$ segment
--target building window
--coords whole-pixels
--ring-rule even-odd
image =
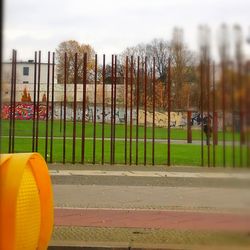
[[[24,76],[28,76],[29,74],[29,67],[23,67],[23,74]]]
[[[28,84],[30,82],[28,81],[23,81],[23,84]]]

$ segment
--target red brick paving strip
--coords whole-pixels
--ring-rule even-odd
[[[94,227],[128,228],[144,228],[165,229],[188,230],[201,230],[224,231],[237,231],[250,232],[250,214],[213,213],[176,211],[163,211],[141,210],[120,210],[98,209],[73,209],[57,208],[55,211],[55,226],[71,226]]]

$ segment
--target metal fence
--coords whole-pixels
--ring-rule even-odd
[[[250,141],[249,130],[249,77],[250,65],[249,61],[239,66],[232,62],[222,62],[216,65],[209,60],[201,61],[196,68],[198,79],[196,83],[198,106],[177,111],[173,108],[176,96],[172,89],[175,84],[173,75],[175,66],[169,57],[167,67],[167,76],[163,85],[163,98],[164,104],[161,110],[165,118],[161,129],[157,122],[156,115],[159,111],[156,86],[158,79],[155,58],[149,61],[147,57],[141,58],[127,55],[122,63],[122,73],[118,72],[118,61],[117,56],[112,55],[110,69],[107,75],[106,55],[103,55],[102,64],[98,65],[97,54],[94,59],[93,78],[90,77],[87,54],[82,55],[74,54],[74,79],[71,85],[68,81],[68,56],[65,52],[64,58],[63,83],[63,100],[55,102],[55,74],[56,70],[55,53],[48,52],[48,58],[46,100],[41,100],[40,86],[41,64],[41,52],[35,52],[34,63],[33,101],[27,104],[30,108],[29,119],[29,127],[32,122],[30,134],[16,134],[17,129],[17,120],[21,119],[17,109],[20,102],[16,100],[17,75],[16,71],[17,59],[17,53],[14,49],[12,57],[12,66],[10,88],[10,103],[3,103],[2,107],[6,106],[7,114],[2,118],[2,122],[8,123],[2,131],[2,140],[6,140],[5,147],[1,150],[5,152],[36,151],[42,153],[47,162],[109,164],[178,165],[223,166],[249,166]],[[185,123],[183,128],[177,129],[172,125],[171,116],[173,112],[184,112]],[[192,149],[200,155],[195,162],[182,160],[178,161],[178,157],[195,158],[192,154]],[[87,97],[87,84],[92,84],[93,97],[90,103]],[[69,101],[67,97],[69,86],[73,86],[73,100]],[[80,80],[78,73],[79,69],[78,60],[83,57]],[[117,109],[123,110],[121,119],[117,119]],[[72,110],[72,118],[67,117],[67,109]],[[118,82],[124,91],[119,90],[119,99],[117,90]],[[102,97],[97,96],[98,87]],[[180,139],[178,133],[186,134]],[[79,84],[82,86],[80,91],[76,88]],[[17,139],[19,144],[24,144],[17,148]],[[25,127],[28,122],[19,125]],[[55,109],[60,115],[55,116]],[[107,119],[106,110],[110,115]],[[90,109],[92,119],[89,118]],[[219,75],[216,80],[216,71]],[[61,125],[55,127],[55,123]],[[81,97],[79,102],[79,93]]]

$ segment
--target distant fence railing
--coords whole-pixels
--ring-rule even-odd
[[[87,54],[81,55],[75,54],[74,63],[73,99],[69,101],[67,94],[67,69],[68,58],[65,53],[63,84],[63,97],[61,102],[55,100],[55,54],[48,53],[47,87],[45,99],[41,101],[40,84],[40,75],[41,53],[35,53],[33,95],[29,102],[21,102],[16,98],[17,74],[17,52],[13,50],[10,92],[10,102],[2,104],[1,116],[3,121],[2,139],[5,141],[3,151],[11,153],[30,150],[40,152],[49,163],[62,162],[104,164],[182,165],[219,166],[249,166],[250,141],[249,96],[249,62],[245,64],[240,71],[231,66],[233,62],[219,66],[221,76],[219,81],[215,79],[215,64],[208,61],[202,61],[198,67],[197,93],[198,107],[175,111],[174,104],[176,95],[173,91],[173,67],[170,58],[166,66],[167,74],[163,95],[164,104],[160,108],[156,87],[157,80],[155,57],[149,66],[147,57],[141,58],[126,57],[122,65],[123,73],[119,75],[119,86],[124,86],[118,90],[117,56],[112,56],[109,80],[104,55],[102,65],[98,67],[96,55],[93,77],[88,80],[88,65]],[[83,56],[82,74],[80,80],[78,76],[78,56]],[[91,80],[93,85],[91,101],[87,95],[86,86]],[[81,91],[76,87],[81,83]],[[106,85],[110,85],[108,95]]]

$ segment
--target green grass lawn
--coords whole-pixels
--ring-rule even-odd
[[[185,145],[171,144],[171,165],[178,165],[199,166],[201,163],[201,146],[189,144]],[[163,165],[167,164],[167,144],[155,143],[155,165]],[[32,148],[32,139],[15,138],[15,152],[31,152]],[[124,164],[125,160],[125,152],[124,141],[116,141],[115,146],[115,163],[120,164]],[[53,140],[53,162],[62,162],[63,156],[63,140]],[[93,159],[93,140],[86,140],[85,145],[85,163],[92,163]],[[68,139],[66,142],[66,162],[72,162],[72,139]],[[223,148],[222,146],[216,146],[215,150],[216,152],[216,166],[222,166],[223,164],[222,152]],[[138,156],[139,164],[143,164],[144,156],[144,142],[138,142]],[[226,166],[232,166],[232,149],[230,146],[226,146]],[[101,141],[96,141],[96,164],[101,163],[101,148],[102,146]],[[76,162],[81,162],[81,140],[76,140]],[[110,163],[110,141],[105,141],[105,163]],[[152,143],[147,142],[147,164],[151,165],[152,161]],[[39,139],[39,143],[38,152],[44,156],[45,148],[45,139]],[[239,147],[236,147],[235,154],[235,164],[239,166],[240,164],[240,152]],[[2,138],[2,149],[6,154],[8,150],[8,138]],[[135,164],[136,151],[135,150],[135,141],[132,144],[132,163]],[[245,145],[242,150],[243,156],[243,165],[246,165],[247,151]],[[207,165],[207,146],[204,146],[204,165]],[[213,150],[211,145],[210,150],[210,161],[212,166]],[[129,162],[129,145],[128,143],[127,152],[127,162]],[[49,139],[48,151],[50,147],[50,141]]]
[[[15,131],[16,136],[32,136],[32,130],[33,122],[30,120],[23,121],[19,120],[16,120]],[[181,140],[187,140],[187,128],[171,128],[171,139]],[[155,138],[160,139],[167,139],[167,128],[155,127]],[[60,126],[60,121],[56,120],[58,121],[54,121],[54,128],[53,132],[55,137],[59,137],[63,136],[63,127]],[[125,134],[125,124],[116,124],[116,138],[124,138]],[[86,123],[85,133],[87,137],[93,137],[93,123]],[[70,138],[73,134],[73,122],[69,121],[66,124],[66,136]],[[9,121],[5,120],[2,123],[2,135],[9,135]],[[192,136],[193,140],[201,140],[201,133],[200,129],[192,129]],[[39,136],[45,136],[45,128],[46,124],[45,121],[39,121]],[[98,123],[96,125],[96,137],[102,138],[102,124]],[[82,130],[82,126],[81,122],[77,122],[76,127],[76,136],[81,137]],[[110,124],[105,124],[105,131],[104,135],[106,138],[110,138],[110,134],[111,128]],[[139,125],[138,132],[138,138],[144,138],[144,127]],[[147,138],[152,138],[152,127],[147,127]],[[232,140],[232,132],[226,132],[225,135],[226,140],[228,141]],[[135,138],[136,136],[136,127],[134,124],[132,131],[132,137]],[[218,140],[222,140],[223,136],[222,132],[220,130],[218,133]],[[235,140],[238,141],[240,136],[239,133],[235,133]],[[129,138],[130,128],[128,125],[127,132]],[[50,130],[50,122],[49,124],[49,132]]]
[[[171,144],[171,165],[182,165],[197,166],[201,165],[201,146],[193,144],[177,145],[179,144]],[[54,136],[58,138],[53,139],[53,162],[62,162],[63,142],[62,138],[63,132],[63,128],[60,129],[60,121],[54,121]],[[85,163],[93,163],[93,123],[86,123],[86,135],[89,139],[85,143]],[[155,142],[155,165],[165,165],[167,162],[167,144]],[[16,120],[16,136],[23,136],[32,137],[32,121],[24,121]],[[32,152],[32,138],[21,138],[15,137],[15,152]],[[73,122],[67,122],[66,135],[67,135],[66,146],[66,162],[72,162],[72,146]],[[115,146],[115,163],[124,164],[125,160],[125,141],[116,141]],[[39,121],[39,142],[38,150],[44,157],[45,147],[45,121]],[[6,136],[2,138],[2,153],[8,153],[8,145],[9,121],[2,121],[2,135]],[[81,162],[81,122],[77,122],[76,129],[76,135],[79,139],[76,140],[76,162]],[[238,145],[235,149],[235,164],[240,166],[240,152],[242,153],[243,165],[246,165],[247,157],[247,150],[245,146],[242,147],[242,152]],[[171,128],[171,139],[181,139],[186,140],[187,128]],[[219,145],[215,147],[216,156],[215,158],[217,166],[223,166],[223,147]],[[138,144],[138,164],[143,164],[144,158],[144,144],[141,140]],[[229,144],[226,148],[226,166],[232,166],[233,160],[232,148]],[[155,130],[155,138],[160,139],[167,139],[167,129],[157,127]],[[96,163],[101,163],[102,141],[96,140]],[[104,158],[105,163],[110,163],[110,140],[105,141],[105,151]],[[124,138],[125,130],[125,125],[116,125],[116,138]],[[147,141],[147,164],[152,164],[152,143]],[[96,138],[102,138],[102,124],[96,123]],[[135,148],[136,143],[132,141],[132,164],[135,164],[136,154]],[[193,140],[200,140],[201,134],[200,130],[193,130]],[[204,141],[204,165],[207,164],[208,149]],[[110,124],[105,124],[105,137],[110,138]],[[129,152],[130,148],[129,141],[129,125],[128,128],[127,161],[129,163]],[[144,138],[144,127],[139,126],[139,138]],[[147,128],[147,138],[152,138],[152,127]],[[213,161],[213,148],[211,144],[210,149],[210,160],[211,166]],[[232,140],[232,133],[226,132],[226,140]],[[137,131],[134,125],[132,133],[134,139]],[[218,139],[222,141],[222,132],[218,132]],[[239,134],[235,134],[236,140],[239,140]],[[48,144],[48,151],[50,148],[50,138]],[[49,157],[50,152],[48,153],[48,161]]]

